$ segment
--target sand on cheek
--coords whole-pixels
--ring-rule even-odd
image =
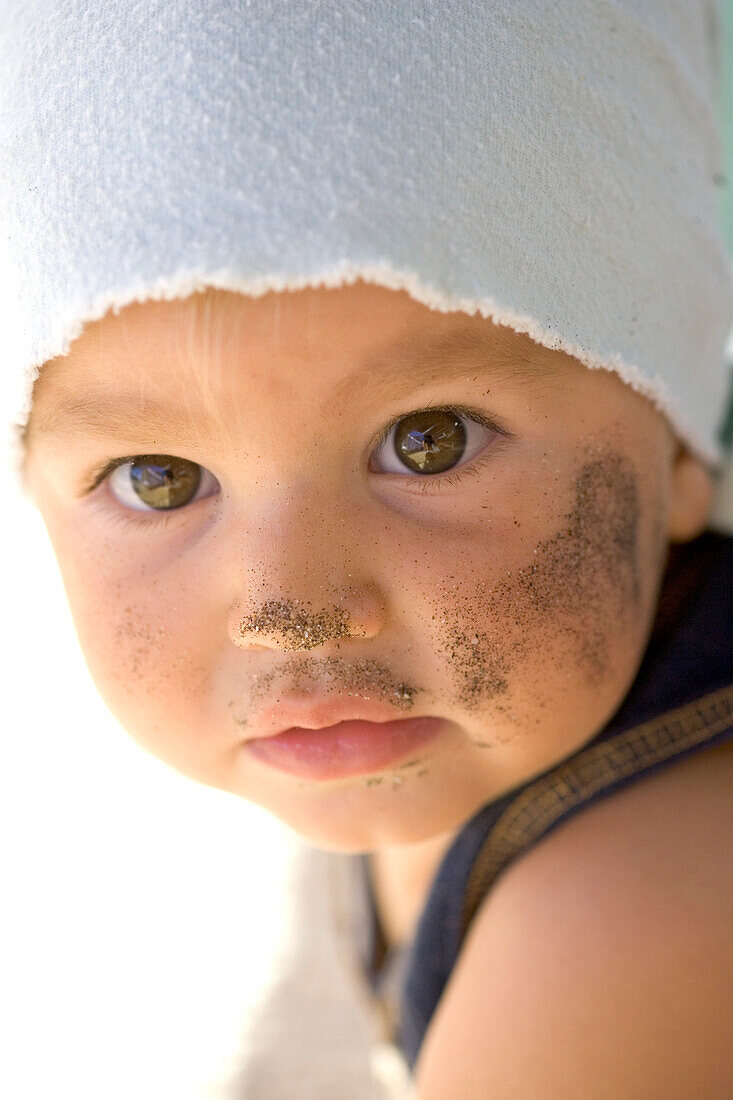
[[[145,568],[141,565],[142,581],[137,577],[138,599],[124,580],[111,581],[107,592],[96,591],[96,598],[80,609],[80,637],[92,675],[107,705],[130,734],[168,762],[186,771],[201,754],[206,742],[200,735],[209,696],[210,670],[206,667],[199,630],[201,626],[200,617],[178,606],[167,589],[160,591],[156,579],[145,576]]]
[[[576,668],[586,683],[599,686],[611,671],[610,638],[623,625],[631,626],[639,619],[641,596],[639,553],[640,500],[635,466],[628,458],[612,451],[584,461],[573,483],[574,502],[557,533],[535,545],[529,562],[506,575],[490,589],[482,583],[447,599],[440,615],[446,627],[440,649],[455,684],[455,703],[469,712],[479,711],[491,702],[501,712],[501,697],[510,695],[512,675],[519,664],[535,655],[550,656],[566,668]]]

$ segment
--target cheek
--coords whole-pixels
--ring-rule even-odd
[[[504,500],[500,517],[486,524],[481,536],[463,539],[453,567],[440,587],[432,620],[440,625],[436,648],[446,674],[453,686],[455,705],[470,713],[491,705],[495,712],[528,711],[560,693],[581,699],[584,691],[599,702],[615,697],[641,653],[652,610],[659,559],[656,510],[643,501],[636,469],[629,457],[609,451],[581,462],[561,486],[545,484],[530,501],[527,491],[518,496],[515,516]]]
[[[113,539],[100,540],[78,539],[74,524],[51,532],[80,643],[95,683],[113,713],[136,739],[167,739],[169,730],[195,730],[207,698],[206,687],[211,676],[210,663],[215,654],[205,586],[192,583],[183,562],[166,566],[162,563],[148,564],[144,551],[124,554]]]

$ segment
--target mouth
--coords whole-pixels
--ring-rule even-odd
[[[310,701],[301,700],[278,706],[253,724],[252,733],[242,745],[245,752],[267,766],[298,777],[319,781],[365,776],[392,766],[447,732],[450,724],[447,720],[433,716],[419,716],[394,720],[394,707],[379,702],[340,697],[332,700]]]

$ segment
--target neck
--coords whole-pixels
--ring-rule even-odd
[[[377,912],[385,939],[390,948],[401,946],[412,938],[417,921],[442,858],[457,833],[452,831],[429,839],[411,844],[384,847],[368,855],[368,860]]]

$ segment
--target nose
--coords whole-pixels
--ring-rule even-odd
[[[350,586],[330,601],[316,606],[302,598],[279,595],[274,595],[247,609],[240,604],[233,608],[230,617],[230,635],[235,645],[242,648],[269,648],[284,651],[309,650],[328,646],[344,638],[371,638],[379,633],[384,623],[385,607],[377,591],[371,586]]]

